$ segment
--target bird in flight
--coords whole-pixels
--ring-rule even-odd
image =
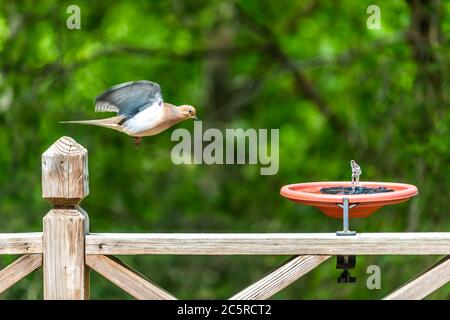
[[[163,99],[160,86],[156,83],[149,81],[143,80],[123,83],[112,87],[100,95],[95,98],[95,112],[116,112],[117,116],[101,119],[73,121],[64,121],[61,123],[71,123],[93,125],[110,128],[134,137],[136,146],[140,144],[142,137],[155,135],[184,120],[189,119],[193,119],[197,120],[195,107],[188,105],[177,106],[164,102]]]

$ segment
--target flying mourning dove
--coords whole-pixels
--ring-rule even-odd
[[[95,98],[95,112],[116,112],[117,116],[101,119],[74,121],[65,121],[61,123],[70,123],[95,125],[117,130],[135,138],[136,145],[140,144],[142,137],[155,135],[180,122],[187,119],[197,119],[195,108],[189,105],[176,106],[164,102],[161,92],[160,86],[156,83],[144,80],[123,83],[112,87],[100,95]]]

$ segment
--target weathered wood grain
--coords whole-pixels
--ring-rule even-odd
[[[65,206],[78,204],[81,200],[87,196],[89,192],[88,179],[88,163],[87,150],[73,139],[69,137],[61,137],[42,154],[42,196],[51,203],[56,206]]]
[[[5,291],[12,286],[29,274],[34,271],[42,265],[42,254],[25,254],[20,257],[0,271],[0,293]]]
[[[97,233],[86,235],[86,254],[124,255],[147,254],[213,255],[351,255],[450,255],[450,233],[362,233],[355,236],[341,237],[331,233],[308,233],[304,234],[288,233],[257,233],[247,234],[243,233],[207,234],[182,233],[164,234]]]
[[[350,254],[380,255],[385,254],[416,255],[450,255],[450,233],[364,233],[356,235],[354,240],[349,237],[338,237],[331,233],[287,234],[280,233],[256,234],[169,234],[135,234],[119,233],[115,234],[98,233],[86,235],[86,249],[88,254],[205,254],[209,255],[250,254],[272,254],[276,255],[303,254],[329,255]],[[0,233],[0,254],[13,254],[42,253],[42,233]]]
[[[0,233],[0,254],[27,254],[42,253],[42,232],[35,232],[33,233]]]
[[[44,299],[55,300],[80,300],[89,298],[89,272],[85,264],[85,237],[87,221],[87,214],[80,208],[76,209],[53,209],[44,217],[43,228],[43,245],[44,249],[43,256],[44,284]]]
[[[450,256],[447,256],[435,265],[395,291],[384,298],[384,300],[418,300],[424,298],[450,281]]]
[[[86,255],[86,262],[88,266],[119,287],[134,297],[141,300],[176,300],[176,298],[149,280],[115,257],[109,257],[102,255]]]
[[[231,297],[230,300],[263,300],[268,299],[318,266],[323,262],[329,259],[331,256],[320,256],[306,255],[304,256],[298,256],[291,259],[283,265],[262,278],[250,286]]]
[[[81,208],[76,207],[89,192],[87,150],[70,137],[62,137],[42,154],[42,196],[55,206],[43,219],[43,258],[44,280],[44,299],[60,300],[76,300],[89,298],[89,271],[85,264],[85,235],[88,231],[88,216]]]

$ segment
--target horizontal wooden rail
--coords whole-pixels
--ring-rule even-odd
[[[86,239],[86,254],[122,255],[141,254],[209,255],[339,255],[346,254],[369,255],[450,255],[450,233],[427,233],[362,233],[355,236],[341,237],[337,236],[333,233],[308,233],[304,234],[290,233],[225,233],[221,234],[195,233],[147,233],[143,234],[117,233],[113,234],[103,233],[87,234]],[[42,253],[42,233],[10,233],[0,234],[0,254],[21,254]]]
[[[37,232],[33,233],[0,233],[0,254],[28,254],[41,253],[43,252],[42,245],[42,232]]]
[[[333,233],[311,233],[307,234],[287,233],[233,233],[217,234],[169,233],[159,234],[101,233],[86,235],[86,254],[125,255],[152,254],[197,255],[343,255],[347,254],[364,255],[450,255],[450,233],[362,233],[355,236],[337,236]]]

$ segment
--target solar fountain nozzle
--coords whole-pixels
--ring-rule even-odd
[[[352,161],[351,159],[350,164],[352,171],[351,179],[352,183],[353,190],[355,190],[358,186],[359,188],[359,178],[362,173],[362,171],[359,165],[353,160]]]

